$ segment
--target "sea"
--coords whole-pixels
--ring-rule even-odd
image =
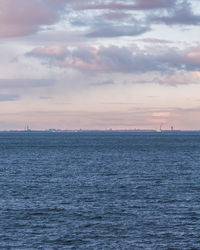
[[[111,132],[63,132],[57,133],[49,132],[0,132],[0,249],[22,249],[26,250],[39,249],[114,249],[200,249],[200,133],[183,133]]]

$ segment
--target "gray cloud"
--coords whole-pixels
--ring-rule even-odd
[[[7,94],[0,94],[0,102],[15,101],[19,100],[20,98],[21,97],[17,95]]]
[[[149,10],[156,9],[169,8],[173,7],[176,1],[174,0],[136,0],[134,1],[124,1],[123,3],[120,1],[106,1],[108,2],[102,1],[87,1],[86,4],[82,4],[81,6],[78,6],[78,9],[87,9],[93,10],[91,9],[108,10]]]
[[[152,44],[165,44],[172,43],[172,41],[168,40],[153,38],[145,38],[136,40],[136,41]]]
[[[0,79],[0,89],[8,89],[31,88],[37,88],[50,86],[54,84],[54,80],[48,79]]]
[[[133,0],[117,1],[110,0],[106,1],[100,0],[89,0],[85,1],[81,0],[42,0],[38,1],[32,0],[27,1],[19,0],[15,0],[16,3],[13,4],[13,0],[1,0],[0,5],[2,12],[0,15],[0,37],[4,38],[7,37],[23,36],[32,34],[44,28],[44,26],[49,26],[63,20],[67,23],[73,25],[84,26],[88,28],[87,37],[106,37],[129,36],[134,36],[142,34],[150,30],[151,23],[164,23],[168,25],[178,24],[193,25],[198,25],[200,22],[200,17],[192,12],[192,8],[188,2],[186,1],[181,2],[177,0]],[[148,13],[153,13],[153,16],[147,18],[148,20],[148,25],[143,22],[146,20],[146,12],[148,9]],[[167,11],[168,15],[164,16],[160,16],[160,10]],[[143,18],[137,18],[137,13],[143,14]],[[137,19],[137,23],[133,23],[133,18]],[[86,10],[90,14],[86,16]],[[87,22],[90,16],[91,21]],[[123,17],[123,23],[118,21],[122,21]],[[105,24],[105,18],[107,21]]]
[[[193,71],[200,69],[200,62],[199,58],[200,52],[200,47],[194,47],[183,50],[173,48],[169,48],[165,47],[161,48],[152,47],[147,50],[132,49],[128,47],[122,47],[112,46],[108,47],[100,46],[98,48],[92,47],[83,47],[77,48],[73,50],[65,49],[64,53],[65,57],[64,58],[59,58],[55,55],[54,57],[46,53],[46,48],[35,49],[26,55],[38,58],[37,57],[43,60],[47,60],[47,62],[54,66],[64,68],[68,67],[77,69],[83,71],[115,72],[132,73],[144,73],[153,71],[163,73],[171,73],[177,70]]]
[[[146,25],[122,25],[105,24],[101,26],[92,27],[91,31],[88,32],[86,36],[89,37],[111,37],[128,36],[137,36],[147,32],[150,31],[150,27],[149,27]]]
[[[199,25],[200,23],[200,15],[198,15],[194,14],[191,5],[187,2],[189,1],[184,1],[178,4],[177,4],[175,8],[171,10],[169,10],[168,15],[162,16],[153,16],[149,18],[149,21],[152,22],[159,23],[163,23],[167,25]]]
[[[75,26],[83,27],[86,29],[85,32],[85,37],[92,38],[90,37],[95,38],[100,37],[109,38],[123,36],[137,36],[147,32],[151,30],[150,25],[145,22],[142,20],[138,20],[131,15],[125,15],[122,23],[120,19],[120,18],[111,19],[105,18],[102,15],[85,17],[85,16],[81,15],[77,15],[77,16],[71,19],[70,23]]]
[[[94,85],[98,86],[107,85],[114,84],[114,81],[112,80],[105,80],[107,81],[96,82],[91,84]]]
[[[200,16],[194,14],[188,1],[172,0],[124,0],[123,2],[118,0],[115,1],[111,0],[83,0],[42,0],[38,1],[32,0],[27,1],[19,0],[15,0],[13,5],[13,0],[1,0],[0,7],[2,11],[0,15],[0,38],[30,35],[41,30],[45,26],[49,26],[63,20],[69,24],[82,26],[81,25],[89,27],[88,37],[105,37],[128,36],[133,36],[141,34],[148,31],[151,23],[164,23],[168,25],[178,24],[193,25],[198,25],[200,22]],[[138,13],[143,15],[143,20],[137,19],[137,24],[130,25],[127,18],[133,17],[136,18]],[[148,18],[149,24],[147,25],[139,25],[139,23],[143,23],[146,18],[146,12],[148,9],[148,13],[153,13],[153,16]],[[169,15],[161,16],[160,14],[160,10],[167,12]],[[95,19],[100,18],[99,24],[103,23],[99,27]],[[89,16],[93,21],[90,23],[86,22]],[[127,22],[119,23],[119,22],[123,17],[123,20],[127,19]],[[77,16],[81,15],[82,12],[82,19],[78,20]],[[111,22],[104,23],[106,19]],[[86,10],[90,14],[86,15]]]

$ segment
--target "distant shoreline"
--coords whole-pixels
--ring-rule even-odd
[[[76,130],[62,130],[58,129],[40,130],[32,130],[28,129],[30,130],[0,130],[0,133],[88,133],[86,132],[93,133],[103,133],[101,132],[108,133],[147,133],[166,134],[172,134],[191,133],[200,133],[200,130],[164,130],[160,131],[154,130],[142,130],[138,129],[130,130],[82,130],[84,129]]]

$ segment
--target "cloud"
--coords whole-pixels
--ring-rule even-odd
[[[78,26],[85,29],[85,38],[96,38],[101,37],[108,38],[124,36],[137,36],[147,32],[151,30],[150,25],[144,21],[142,20],[138,20],[130,15],[126,15],[124,12],[122,16],[117,13],[112,13],[103,13],[107,16],[102,15],[98,15],[96,16],[92,15],[88,16],[78,15],[70,20],[71,25],[76,26]],[[124,18],[122,21],[120,18],[120,16]],[[108,18],[109,15],[112,18]]]
[[[17,101],[20,97],[18,95],[6,94],[0,94],[0,102],[15,101]]]
[[[31,88],[37,88],[51,86],[54,82],[54,80],[48,79],[0,79],[0,89],[8,89]]]
[[[177,0],[139,0],[131,1],[127,0],[122,3],[122,1],[83,0],[30,0],[0,0],[0,38],[5,38],[29,35],[34,33],[47,26],[58,23],[61,20],[65,20],[65,24],[78,24],[79,21],[72,23],[71,19],[76,18],[82,13],[83,15],[79,23],[80,26],[81,23],[89,28],[88,37],[106,37],[129,36],[133,36],[142,34],[150,30],[150,23],[180,24],[198,25],[200,22],[200,16],[192,14],[192,9],[188,2],[184,2],[177,4]],[[145,26],[144,22],[146,18],[145,10],[151,11],[155,15],[148,18],[149,23]],[[143,18],[137,19],[137,24],[127,18],[135,17],[139,18],[136,11],[143,14]],[[157,10],[161,10],[168,11],[169,15],[163,16],[158,15]],[[87,17],[91,17],[92,21],[91,23],[87,23]],[[127,19],[127,22],[119,23],[118,21],[123,19]],[[90,14],[86,16],[84,9]],[[95,22],[98,16],[99,22]],[[99,10],[96,12],[92,10]]]
[[[179,72],[175,72],[174,74],[168,75],[163,78],[157,79],[159,78],[155,79],[154,78],[154,82],[156,82],[160,84],[175,86],[180,85],[197,84],[199,84],[200,80],[200,71],[186,72],[181,71]]]
[[[64,49],[65,48],[59,45],[55,45],[55,46],[39,48],[35,48],[34,50],[34,54],[38,56],[38,57],[42,56],[40,57],[54,58],[58,59],[62,59],[67,56],[67,51]]]
[[[107,19],[110,20],[114,20],[123,19],[131,16],[130,14],[123,12],[117,12],[111,11],[113,12],[108,12],[103,14],[102,17]]]
[[[159,44],[163,44],[172,43],[172,41],[168,40],[161,39],[155,38],[145,38],[141,39],[138,39],[139,42],[149,43],[152,44],[157,44],[155,43]]]
[[[113,10],[148,10],[164,8],[170,8],[174,6],[175,2],[174,0],[136,0],[132,5],[132,1],[130,5],[130,1],[126,1],[129,2],[126,4],[125,2],[125,4],[118,1],[112,1],[106,4],[105,1],[100,1],[94,2],[87,4],[82,4],[84,5],[77,7],[80,9],[94,9]]]
[[[114,81],[112,80],[105,80],[107,81],[96,82],[91,84],[94,85],[98,86],[107,85],[114,84]]]
[[[112,46],[108,47],[100,46],[87,47],[81,47],[71,50],[67,48],[63,51],[63,55],[58,56],[51,53],[47,53],[47,51],[52,51],[51,47],[47,48],[45,47],[35,48],[26,55],[29,56],[39,58],[49,63],[54,66],[62,68],[74,68],[78,70],[85,71],[113,72],[134,73],[144,73],[148,72],[171,73],[177,70],[194,71],[200,71],[200,46],[193,47],[182,50],[164,47],[160,48],[153,47],[145,50],[141,50],[136,48]]]
[[[103,24],[93,26],[90,31],[85,35],[88,37],[110,37],[129,36],[137,36],[147,32],[150,31],[150,27],[149,27],[146,25],[140,25],[136,23],[131,25],[129,24],[120,25],[120,24],[103,23]]]
[[[37,31],[42,25],[49,25],[54,23],[58,20],[59,16],[58,12],[60,5],[63,1],[59,1],[47,0],[48,1],[40,0],[14,0],[16,1],[10,0],[0,0],[0,38],[19,36],[30,34]],[[57,3],[56,7],[52,5]]]
[[[181,71],[177,71],[170,73],[172,74],[162,74],[161,76],[157,77],[150,78],[147,80],[136,80],[131,83],[138,84],[147,84],[151,83],[163,85],[173,86],[184,85],[195,84],[199,84],[200,82],[200,71],[189,71],[179,70]],[[153,96],[148,96],[149,98]]]
[[[181,3],[177,4],[175,8],[170,10],[168,14],[169,15],[161,16],[154,16],[150,18],[149,19],[150,22],[161,23],[163,23],[167,25],[199,25],[200,23],[200,15],[198,15],[194,14],[191,5],[186,1]]]
[[[99,71],[103,71],[108,72],[112,71],[127,72],[142,72],[154,70],[158,66],[152,62],[152,58],[143,54],[134,54],[129,48],[123,47],[122,48],[115,46],[106,47],[102,46],[98,47],[83,47],[72,50],[66,49],[65,54],[67,55],[63,60],[58,60],[57,57],[47,56],[46,51],[47,48],[39,48],[41,49],[36,48],[27,54],[27,56],[37,57],[42,58],[42,49],[43,51],[43,59],[48,61],[53,65],[59,67],[68,67],[75,68],[80,70]],[[147,64],[143,65],[144,61]]]
[[[136,2],[136,6],[135,4],[136,9],[142,9],[140,10],[151,9],[156,9],[165,8],[169,8],[173,7],[176,2],[176,0],[148,0],[150,1],[143,0],[139,0],[137,1]]]

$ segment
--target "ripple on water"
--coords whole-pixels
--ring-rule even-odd
[[[200,201],[199,197],[200,185],[200,135],[161,135],[157,133],[148,134],[124,133],[87,133],[0,133],[0,142],[0,249],[129,249],[198,249],[200,244]]]

